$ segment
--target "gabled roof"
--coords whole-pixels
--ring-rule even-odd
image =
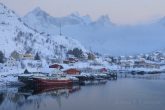
[[[49,68],[52,68],[63,69],[63,66],[62,66],[58,64],[52,64],[54,65],[50,65]]]

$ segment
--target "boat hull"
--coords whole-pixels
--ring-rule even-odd
[[[34,84],[33,79],[32,77],[22,76],[18,76],[18,81],[22,82],[26,85],[33,85]]]
[[[66,86],[74,84],[73,83],[71,80],[65,80],[51,79],[45,79],[37,78],[33,78],[33,81],[36,86]]]

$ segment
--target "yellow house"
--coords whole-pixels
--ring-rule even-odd
[[[34,59],[34,56],[31,54],[21,54],[21,58],[24,59]]]

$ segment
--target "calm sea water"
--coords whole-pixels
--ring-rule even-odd
[[[97,85],[79,86],[57,89],[46,92],[43,91],[45,91],[49,89],[50,88],[41,88],[36,90],[21,88],[5,88],[1,89],[0,96],[0,110],[111,110],[165,110],[165,80],[156,80],[134,79],[119,79],[116,81],[110,81],[104,85]]]

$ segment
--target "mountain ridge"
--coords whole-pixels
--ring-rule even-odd
[[[65,16],[58,19],[64,19],[69,22],[68,24],[64,22],[60,23],[62,24],[61,29],[62,29],[62,33],[67,36],[71,36],[76,39],[80,41],[86,48],[91,49],[94,51],[105,54],[120,55],[125,55],[142,53],[146,53],[163,48],[165,47],[164,41],[165,39],[163,36],[165,36],[164,28],[165,29],[163,22],[164,20],[159,20],[151,23],[135,25],[136,26],[120,26],[112,23],[109,17],[107,16],[106,15],[95,21],[90,20],[84,21],[83,16],[78,15],[74,14],[74,18],[77,20],[81,19],[80,22],[76,23],[75,24],[70,21],[70,16]],[[59,33],[60,28],[56,24],[45,22],[47,21],[46,19],[42,21],[36,18],[38,17],[32,11],[30,17],[28,14],[23,17],[23,19],[26,23],[30,24],[31,27],[35,27],[38,31],[44,31],[53,35]],[[50,18],[56,21],[57,17],[52,17]],[[38,25],[35,25],[37,21]],[[85,24],[84,22],[88,22],[87,21],[89,22]],[[45,17],[39,16],[43,18]],[[31,19],[35,18],[35,20]],[[42,11],[44,10],[39,10]]]
[[[86,51],[86,50],[78,41],[68,37],[61,35],[52,35],[48,34],[45,32],[40,32],[35,29],[36,28],[31,27],[24,22],[19,16],[15,14],[15,12],[7,8],[5,5],[1,3],[0,6],[0,30],[1,40],[0,42],[1,46],[0,48],[2,52],[3,50],[5,54],[8,58],[12,52],[16,50],[16,51],[20,51],[22,53],[26,53],[26,51],[29,51],[34,54],[38,52],[42,57],[59,57],[59,53],[55,53],[57,50],[63,54],[65,54],[67,50],[73,49],[76,48],[82,49],[85,53]]]

